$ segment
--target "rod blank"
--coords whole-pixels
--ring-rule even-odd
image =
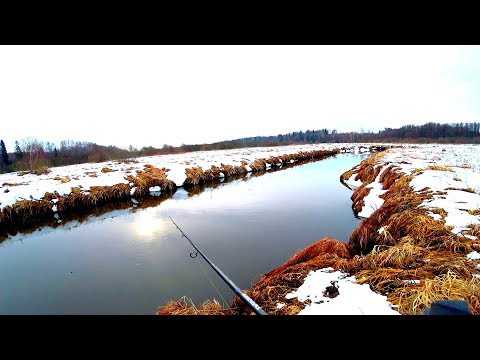
[[[257,315],[268,315],[264,310],[247,295],[240,290],[233,282],[233,281],[229,279],[227,275],[222,272],[213,262],[209,260],[207,256],[203,254],[203,252],[199,249],[197,247],[189,238],[180,228],[169,215],[170,219],[177,228],[182,234],[182,236],[186,238],[195,249],[215,271],[227,284]]]

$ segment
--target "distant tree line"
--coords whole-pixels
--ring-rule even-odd
[[[471,143],[480,144],[480,123],[461,123],[449,124],[429,123],[422,125],[408,125],[395,129],[389,128],[376,132],[367,131],[338,133],[335,129],[326,129],[301,131],[273,136],[258,136],[218,142],[209,144],[195,144],[191,145],[183,144],[177,147],[166,144],[161,148],[149,146],[137,149],[130,145],[129,150],[119,148],[115,146],[104,146],[89,142],[82,142],[67,140],[61,141],[58,145],[53,143],[40,141],[34,138],[27,138],[15,142],[14,151],[9,153],[6,148],[4,142],[0,139],[0,173],[16,171],[30,171],[38,173],[45,173],[51,167],[91,162],[99,162],[132,158],[142,156],[160,155],[182,153],[196,151],[222,150],[249,147],[258,147],[297,144],[328,143],[335,142],[342,143],[363,142],[446,143]]]
[[[233,140],[230,142],[241,144],[248,144],[248,146],[264,146],[279,145],[299,143],[322,143],[337,142],[341,143],[364,142],[402,142],[425,143],[433,142],[446,143],[480,143],[480,123],[476,122],[474,123],[463,123],[449,124],[429,123],[422,125],[407,125],[397,129],[387,128],[377,132],[366,131],[354,132],[347,132],[339,133],[335,129],[331,130],[327,129],[300,131],[287,134],[280,134],[276,136],[260,136]]]

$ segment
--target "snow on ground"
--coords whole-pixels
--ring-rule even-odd
[[[475,237],[461,234],[461,232],[468,229],[468,225],[480,225],[480,215],[475,215],[469,212],[480,209],[480,145],[449,145],[428,144],[424,145],[404,145],[399,148],[390,149],[378,165],[383,167],[373,183],[366,186],[372,188],[370,192],[365,198],[365,204],[358,216],[368,218],[376,208],[384,202],[379,197],[384,191],[378,181],[382,173],[388,166],[393,165],[399,167],[399,171],[408,175],[413,173],[414,177],[410,184],[416,192],[428,187],[433,193],[433,199],[427,199],[420,206],[430,209],[441,208],[446,211],[445,224],[453,227],[452,232],[474,239]],[[441,219],[441,215],[429,212],[430,216],[437,220]],[[353,185],[354,174],[346,184]],[[362,185],[356,182],[355,186]]]
[[[353,315],[400,315],[397,311],[393,310],[389,301],[387,301],[387,297],[376,293],[371,290],[368,284],[357,284],[354,276],[348,277],[348,275],[340,271],[334,271],[332,267],[309,272],[303,284],[295,291],[286,295],[286,298],[289,299],[297,297],[299,301],[304,302],[308,299],[311,300],[311,304],[307,305],[303,310],[299,312],[299,315],[344,315],[348,314]],[[333,281],[337,281],[336,285],[339,294],[333,298],[326,297],[322,294]]]
[[[467,255],[467,257],[468,259],[473,260],[480,260],[480,253],[479,253],[475,251],[472,252]]]
[[[111,161],[100,163],[90,163],[51,168],[51,172],[45,175],[25,174],[18,172],[0,175],[0,209],[23,199],[41,199],[48,192],[58,192],[60,196],[70,194],[72,187],[80,187],[85,192],[89,190],[91,186],[110,186],[122,183],[127,184],[126,175],[136,175],[136,170],[144,170],[144,165],[150,164],[158,168],[164,167],[171,170],[167,172],[167,178],[175,182],[176,186],[182,186],[186,178],[185,169],[200,166],[205,170],[210,169],[212,164],[221,168],[221,163],[231,165],[240,165],[243,159],[249,164],[258,159],[287,154],[293,154],[303,151],[340,149],[347,147],[349,152],[354,152],[355,145],[362,152],[368,152],[368,145],[342,144],[310,144],[286,146],[249,148],[213,151],[200,151],[181,154],[150,156],[137,158],[132,162]],[[102,172],[103,167],[114,171]],[[158,193],[157,189],[151,189],[154,193]]]
[[[362,208],[361,212],[358,213],[358,216],[367,218],[376,210],[383,205],[384,201],[380,196],[384,194],[388,190],[383,190],[382,185],[378,182],[380,174],[376,177],[375,181],[365,187],[371,189],[368,195],[364,197],[364,205]]]

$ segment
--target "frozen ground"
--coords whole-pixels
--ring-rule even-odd
[[[110,186],[122,183],[129,184],[125,178],[129,175],[136,175],[136,170],[144,170],[144,165],[150,164],[158,168],[165,168],[170,169],[167,173],[167,178],[175,182],[176,186],[182,186],[186,178],[185,169],[193,167],[201,167],[205,170],[210,169],[212,164],[221,168],[221,163],[231,165],[241,165],[242,159],[249,164],[258,159],[287,154],[293,154],[303,151],[339,149],[349,147],[343,151],[354,152],[368,152],[368,144],[312,144],[274,147],[248,148],[229,150],[192,152],[183,154],[164,155],[135,158],[133,162],[126,162],[112,161],[100,163],[90,163],[51,168],[51,172],[45,175],[25,174],[18,172],[0,175],[0,210],[8,205],[12,205],[16,202],[23,199],[39,200],[48,192],[56,192],[60,195],[66,195],[70,193],[72,187],[80,187],[83,192],[88,192],[91,186]],[[104,167],[114,171],[102,172]],[[151,188],[152,193],[159,190]],[[51,206],[55,209],[53,202]]]

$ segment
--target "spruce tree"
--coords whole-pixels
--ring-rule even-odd
[[[23,157],[23,153],[18,142],[19,141],[15,141],[15,157],[18,161],[18,159],[22,159]]]
[[[8,155],[5,144],[3,140],[0,140],[0,144],[1,162],[6,166],[7,166],[11,163],[9,163]]]

